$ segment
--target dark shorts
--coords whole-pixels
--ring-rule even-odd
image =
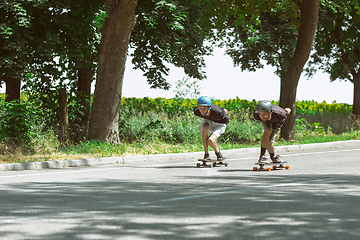
[[[262,120],[262,124],[264,128],[264,130],[267,129],[271,128],[272,130],[272,132],[269,138],[269,142],[272,143],[274,142],[277,134],[281,128],[284,123],[285,122],[279,123],[272,123],[271,121],[267,121],[263,122]]]

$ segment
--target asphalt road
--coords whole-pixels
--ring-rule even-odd
[[[156,160],[149,162],[135,161],[128,164],[116,164],[101,166],[0,172],[0,239],[132,239],[172,239],[306,239],[360,239],[360,233],[360,148],[351,147],[338,149],[321,149],[321,151],[310,151],[282,153],[282,158],[288,161],[291,170],[280,169],[269,172],[252,170],[258,154],[252,153],[235,156],[236,160],[231,160],[228,167],[221,166],[213,168],[195,168],[196,161],[190,159]]]

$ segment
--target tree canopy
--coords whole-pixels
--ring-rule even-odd
[[[165,77],[169,73],[169,69],[164,63],[169,63],[177,67],[183,68],[186,74],[191,77],[203,80],[206,76],[203,70],[205,66],[203,56],[208,55],[211,49],[204,46],[204,40],[207,35],[207,29],[200,26],[199,21],[203,14],[203,6],[202,1],[198,0],[189,1],[185,0],[173,0],[169,1],[149,0],[139,0],[135,14],[137,21],[131,36],[130,46],[134,51],[131,55],[134,68],[142,70],[149,83],[152,88],[156,88],[169,89],[170,86]]]
[[[283,0],[285,1],[263,1],[259,0],[245,1],[238,1],[234,0],[226,3],[228,11],[220,10],[220,16],[226,16],[227,21],[221,22],[215,20],[215,26],[219,26],[220,34],[220,38],[224,40],[224,45],[226,48],[226,52],[233,60],[234,66],[240,66],[241,70],[255,71],[266,64],[276,67],[276,73],[280,78],[281,82],[280,99],[280,105],[283,107],[290,107],[292,111],[282,129],[281,136],[286,139],[291,139],[294,135],[295,126],[296,100],[296,90],[300,75],[307,60],[312,46],[317,24],[318,14],[318,1],[309,0],[297,1]],[[242,7],[247,7],[246,13],[241,11]]]
[[[118,25],[114,25],[111,31],[116,31],[122,23],[119,6],[126,6],[131,3],[135,7],[131,11],[136,22],[128,21],[129,37],[129,42],[113,41],[111,47],[115,53],[119,48],[127,50],[129,46],[135,51],[130,53],[135,69],[142,70],[152,88],[170,89],[170,85],[165,78],[169,72],[168,64],[183,68],[188,77],[206,79],[204,56],[211,54],[212,48],[219,44],[233,60],[234,66],[239,66],[242,70],[255,71],[266,64],[276,67],[276,74],[280,77],[282,85],[280,100],[281,104],[288,105],[296,98],[297,81],[302,71],[302,65],[307,59],[307,53],[312,43],[317,22],[318,1],[308,0],[179,0],[81,0],[77,1],[55,0],[8,0],[0,2],[0,83],[14,83],[15,89],[19,87],[19,82],[24,82],[27,89],[49,96],[50,92],[64,86],[76,97],[80,96],[77,91],[87,91],[93,78],[97,73],[97,88],[105,90],[95,93],[103,104],[118,106],[120,99],[125,66],[114,64],[115,69],[112,76],[96,72],[103,63],[110,66],[116,56],[111,57],[111,51],[105,53],[100,50],[100,37],[104,37],[106,23],[114,16],[118,17]],[[320,6],[320,22],[312,60],[308,69],[309,75],[313,74],[316,66],[330,74],[331,80],[339,79],[352,81],[356,85],[359,74],[359,56],[358,41],[359,5],[358,1],[348,2],[337,0],[323,0]],[[106,100],[106,78],[116,79],[118,96]],[[101,109],[95,103],[93,112],[98,112],[98,120],[102,117]],[[105,7],[115,4],[113,10],[105,12]],[[118,113],[115,108],[110,111],[115,117]],[[99,57],[105,60],[98,63]],[[101,131],[108,131],[105,126]],[[354,99],[354,108],[357,103]]]
[[[319,26],[316,37],[314,49],[309,67],[307,69],[308,76],[312,76],[319,69],[329,74],[330,78],[330,81],[340,80],[351,81],[354,85],[353,115],[357,120],[360,116],[360,51],[359,47],[360,27],[360,1],[343,1],[333,0],[331,1],[322,1],[322,5],[320,9],[320,15]]]
[[[310,76],[314,74],[318,68],[330,74],[330,80],[333,81],[337,79],[342,80],[348,80],[353,81],[353,77],[350,75],[355,75],[359,68],[360,57],[359,42],[359,38],[360,32],[359,28],[360,20],[360,3],[356,1],[347,2],[341,1],[323,1],[320,11],[320,15],[319,28],[317,32],[315,44],[315,50],[312,56],[312,64],[308,69],[308,75]]]
[[[49,0],[38,1],[24,0],[15,0],[11,1],[3,1],[0,5],[1,23],[0,41],[1,45],[0,50],[1,55],[0,64],[0,82],[4,82],[6,79],[10,78],[26,82],[33,89],[42,90],[44,85],[50,85],[55,86],[64,81],[71,81],[76,79],[76,72],[82,62],[92,56],[92,60],[96,62],[97,54],[97,43],[94,26],[94,19],[96,14],[104,3],[100,1],[87,1],[83,0],[77,1]],[[29,73],[31,77],[29,80]]]

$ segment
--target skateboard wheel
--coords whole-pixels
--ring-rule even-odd
[[[216,162],[213,162],[212,166],[215,167],[216,167],[217,163],[216,165]]]
[[[286,167],[285,165],[285,169],[289,170],[290,168],[290,166],[288,164]]]
[[[272,168],[268,167],[267,166],[266,171],[271,171],[271,169]]]
[[[207,165],[211,168],[213,167],[213,164],[211,164]]]
[[[276,170],[277,166],[276,168],[276,165],[273,165],[272,168],[274,170]]]
[[[202,165],[199,163],[197,163],[196,166],[198,168]]]
[[[253,171],[257,171],[258,170],[257,167],[253,167]]]
[[[226,167],[230,164],[226,162],[225,165]]]

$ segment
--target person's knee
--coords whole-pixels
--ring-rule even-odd
[[[269,136],[272,134],[273,129],[269,128],[265,128],[267,129],[264,129],[264,135]]]
[[[201,126],[202,132],[204,132],[208,133],[210,128],[210,127],[209,123],[205,122],[206,123],[202,123],[202,128]]]
[[[209,145],[215,145],[217,141],[217,139],[216,135],[212,134],[211,134],[209,138],[207,140]]]

